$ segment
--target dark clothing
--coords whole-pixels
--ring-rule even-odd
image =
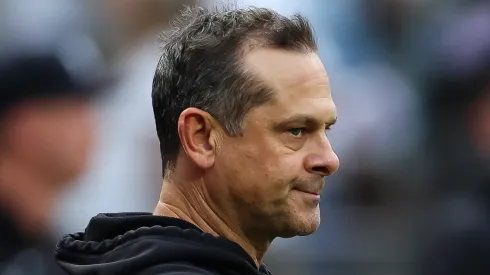
[[[486,275],[490,274],[490,221],[489,217],[490,209],[490,180],[481,182],[481,188],[476,189],[471,197],[476,206],[472,214],[478,218],[473,218],[471,222],[466,221],[462,226],[458,224],[459,226],[456,230],[446,229],[452,226],[445,226],[445,230],[450,232],[442,230],[438,231],[440,237],[436,239],[434,244],[425,249],[421,263],[422,272],[418,273],[424,275]]]
[[[84,233],[71,234],[64,237],[58,244],[55,251],[56,258],[61,267],[68,273],[76,275],[87,274],[101,274],[105,275],[122,274],[159,275],[255,275],[271,275],[263,265],[258,269],[249,255],[237,244],[224,238],[216,237],[202,231],[194,225],[180,219],[153,215],[149,213],[122,213],[118,214],[100,214],[92,219]]]
[[[490,263],[489,259],[490,253],[490,231],[487,227],[471,231],[469,230],[453,234],[445,238],[434,248],[430,251],[429,255],[422,263],[422,272],[419,274],[426,275],[488,275],[490,271]]]
[[[22,235],[9,215],[0,211],[0,275],[51,275],[66,274],[56,263],[53,254],[53,246],[57,243],[54,239],[46,237],[40,237],[35,240]]]

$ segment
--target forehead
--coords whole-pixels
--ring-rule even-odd
[[[291,115],[290,113],[310,114],[313,116],[321,116],[325,119],[333,119],[336,115],[335,106],[331,96],[329,79],[326,71],[319,57],[316,53],[305,53],[282,50],[278,49],[260,48],[248,53],[245,57],[245,69],[257,76],[269,87],[274,91],[274,100],[258,109],[274,109],[274,116],[287,115]]]

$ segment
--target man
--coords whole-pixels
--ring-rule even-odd
[[[22,1],[2,1],[0,10],[4,13],[0,18],[1,25],[0,62],[0,274],[5,275],[15,274],[44,275],[64,274],[52,257],[53,246],[56,242],[52,235],[54,215],[57,199],[63,189],[79,175],[86,165],[93,141],[94,119],[89,99],[96,94],[96,87],[102,84],[100,76],[104,63],[97,53],[96,43],[84,32],[68,23],[66,17],[38,12],[30,13],[33,3],[24,6]],[[49,11],[54,11],[49,4],[43,2],[43,8]],[[58,26],[62,26],[70,32],[59,31]],[[25,20],[27,11],[29,20]],[[66,8],[70,5],[64,2]]]
[[[336,110],[331,96],[327,74],[316,52],[317,48],[308,21],[300,16],[286,18],[271,10],[254,8],[249,9],[208,11],[202,8],[186,9],[178,21],[178,27],[167,35],[167,40],[153,80],[153,104],[164,169],[164,181],[160,199],[153,214],[130,213],[116,214],[102,214],[92,219],[84,233],[68,235],[61,240],[55,252],[58,261],[64,270],[73,274],[271,274],[261,262],[273,238],[310,235],[320,226],[319,201],[325,178],[338,170],[339,162],[325,133],[336,121]]]

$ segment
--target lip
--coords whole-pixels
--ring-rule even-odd
[[[320,194],[321,193],[316,191],[312,191],[304,190],[295,188],[292,190],[294,190],[304,193],[316,196],[319,196]]]

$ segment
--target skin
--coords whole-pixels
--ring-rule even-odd
[[[21,103],[13,108],[3,120],[1,135],[3,144],[0,148],[0,207],[5,208],[9,212],[14,213],[20,228],[27,234],[40,235],[39,231],[48,231],[51,220],[51,214],[58,195],[64,187],[80,175],[87,165],[94,139],[95,121],[90,103],[84,100],[68,98],[54,98],[43,100],[34,100]]]
[[[490,83],[489,87],[486,93],[473,104],[472,108],[470,108],[470,129],[473,140],[479,150],[486,158],[490,158],[490,93]]]
[[[259,77],[274,91],[274,99],[248,112],[243,120],[243,136],[230,137],[215,119],[207,113],[195,108],[189,108],[182,113],[178,124],[182,147],[174,169],[165,179],[160,200],[154,214],[181,218],[195,224],[203,230],[229,239],[241,245],[259,265],[272,240],[277,237],[291,237],[299,235],[308,235],[316,231],[320,224],[320,193],[324,186],[324,178],[336,172],[339,166],[339,161],[329,141],[325,131],[337,120],[336,108],[331,96],[330,87],[327,73],[316,53],[307,54],[276,49],[260,48],[246,54],[244,58],[245,68]]]

